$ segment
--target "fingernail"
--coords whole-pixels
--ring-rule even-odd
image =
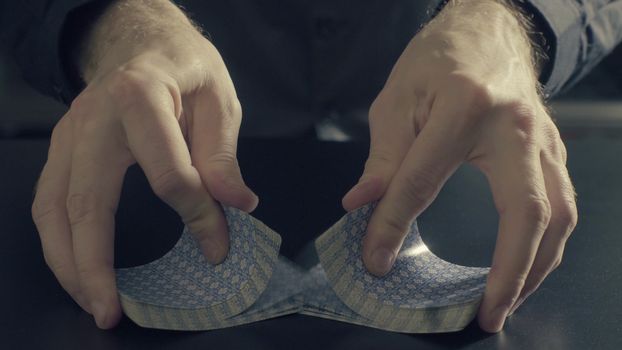
[[[253,191],[249,189],[251,191],[252,197],[252,202],[248,211],[249,212],[253,211],[258,205],[259,203],[259,198]]]
[[[254,210],[258,206],[259,198],[256,193],[249,188],[242,179],[238,179],[226,177],[224,180],[225,185],[230,188],[230,190],[246,194],[250,194],[250,201],[243,201],[238,204],[234,204],[234,206],[239,206],[239,209],[249,213]]]
[[[344,196],[345,197],[347,197],[356,192],[359,191],[359,190],[362,185],[361,183],[358,183],[350,189]]]
[[[90,314],[94,313],[90,310],[90,305],[87,303],[85,298],[82,293],[81,294],[80,292],[76,294],[75,299],[74,299],[79,306],[85,311]]]
[[[371,261],[375,271],[373,271],[374,274],[382,276],[389,272],[393,264],[395,258],[395,254],[390,250],[386,248],[382,247],[377,249],[372,253],[371,257]]]
[[[508,314],[509,307],[505,306],[499,306],[491,312],[491,317],[489,321],[488,329],[487,330],[491,332],[499,332],[503,327],[506,318]]]
[[[508,316],[511,316],[522,304],[525,301],[526,297],[523,297],[519,298],[512,308],[510,310],[508,314]]]
[[[355,186],[356,190],[362,192],[370,192],[374,187],[374,181],[370,180],[371,179],[366,179]]]
[[[248,187],[243,180],[235,177],[225,177],[223,180],[226,186],[237,189],[247,189],[252,192]]]
[[[215,240],[209,239],[209,242],[206,242],[203,246],[204,255],[205,255],[207,259],[210,264],[215,265],[222,263],[227,256],[226,252],[223,252],[223,248],[220,243]]]
[[[107,316],[106,309],[104,304],[98,301],[91,303],[91,310],[95,319],[96,323],[98,327],[103,329],[107,328]]]
[[[364,181],[358,183],[354,186],[345,194],[343,198],[345,199],[353,195],[358,192],[358,193],[362,193],[362,197],[366,197],[369,191],[370,193],[372,186],[371,188],[372,181],[368,180],[362,180]],[[361,199],[361,195],[355,197],[359,197],[358,198],[358,202],[354,204],[357,206],[361,206],[365,204],[366,203],[357,203],[364,199]],[[348,208],[351,209],[356,209],[354,208]]]

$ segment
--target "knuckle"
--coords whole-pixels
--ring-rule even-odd
[[[228,164],[225,166],[215,166],[214,164],[210,164],[205,170],[201,172],[201,176],[204,181],[209,185],[216,183],[225,183],[229,187],[237,186],[240,183],[236,182],[239,180],[242,182],[241,177],[241,172],[239,166],[236,164],[232,166]]]
[[[524,202],[524,209],[526,218],[541,228],[546,228],[550,222],[551,216],[551,207],[550,203],[547,198],[541,197],[533,197]]]
[[[61,118],[54,127],[51,134],[50,141],[50,151],[61,143],[66,140],[67,136],[68,120],[65,115],[65,117]]]
[[[508,120],[510,127],[515,133],[520,144],[529,145],[534,144],[539,121],[538,117],[534,109],[529,104],[521,102],[513,102],[515,103],[510,103],[504,107],[504,117]]]
[[[74,98],[70,105],[69,111],[73,114],[84,115],[88,115],[92,109],[97,99],[91,91],[87,90],[81,92],[78,96]]]
[[[182,218],[185,223],[194,236],[202,240],[210,239],[212,237],[218,234],[222,218],[218,209],[209,201],[204,201],[204,202],[191,208]]]
[[[561,139],[558,142],[559,150],[563,164],[567,164],[568,155],[567,150],[565,145]]]
[[[61,278],[72,273],[73,267],[70,263],[63,259],[58,258],[48,252],[44,250],[43,254],[44,260],[46,264],[55,275],[57,278]]]
[[[382,238],[386,239],[394,238],[396,234],[402,234],[408,229],[409,225],[408,220],[405,220],[397,214],[393,213],[394,214],[384,215],[382,221],[383,226],[389,229],[393,234],[387,234],[387,232],[381,232]]]
[[[218,236],[213,229],[206,229],[205,224],[205,217],[197,216],[190,221],[185,221],[185,223],[193,234],[193,236],[197,242],[201,246],[207,246],[214,245],[218,238]]]
[[[68,113],[59,123],[59,131],[63,133],[63,138],[65,133],[63,129],[70,127],[75,130],[79,130],[79,135],[88,138],[93,134],[96,135],[101,128],[98,122],[100,114],[96,112],[96,105],[98,98],[91,91],[84,91],[73,100]],[[64,119],[68,119],[66,123],[62,124],[61,123]],[[68,126],[69,122],[71,122],[71,126]]]
[[[198,205],[185,215],[182,219],[200,246],[207,246],[212,245],[221,246],[227,239],[227,225],[218,208],[214,206],[210,205],[207,202],[202,205]]]
[[[141,102],[147,98],[152,79],[140,70],[131,68],[126,68],[124,69],[119,69],[112,74],[109,78],[107,86],[107,92],[121,107],[128,107]]]
[[[564,165],[566,165],[568,162],[568,150],[566,150],[566,145],[561,141],[558,142],[559,146],[559,151],[561,159]]]
[[[544,120],[542,131],[544,135],[545,138],[552,144],[557,145],[557,141],[560,141],[561,139],[559,131],[554,123],[549,119],[545,121]]]
[[[231,92],[228,89],[226,92],[210,91],[206,100],[205,103],[209,104],[217,113],[220,117],[224,127],[227,128],[238,128],[241,122],[243,110],[240,101],[235,95],[235,91]]]
[[[97,205],[97,200],[93,194],[89,193],[73,193],[68,196],[66,206],[68,219],[71,226],[79,225],[83,223],[91,222],[96,219]]]
[[[371,150],[367,160],[365,164],[365,170],[368,171],[372,169],[382,169],[389,166],[392,168],[394,167],[395,157],[389,152],[385,150],[376,147]]]
[[[387,104],[384,97],[385,92],[381,92],[377,97],[372,103],[369,109],[368,114],[368,120],[371,126],[372,125],[378,122],[386,117],[387,113]]]
[[[562,228],[561,232],[560,232],[563,238],[567,238],[572,232],[575,228],[578,222],[578,213],[576,205],[574,202],[566,202],[557,209],[556,217],[558,221]]]
[[[76,138],[82,138],[88,141],[93,136],[101,132],[99,113],[93,113],[94,110],[92,102],[86,101],[87,97],[78,96],[73,101],[70,109],[66,116],[67,122],[63,125],[59,125],[57,142],[62,142],[61,138],[66,136],[65,128],[70,128]]]
[[[497,286],[501,287],[503,292],[502,297],[510,301],[509,304],[513,304],[519,296],[519,292],[523,289],[527,281],[528,273],[524,272],[509,275],[501,269],[499,265],[492,264],[488,277],[489,283],[493,283]]]
[[[231,118],[235,120],[240,120],[242,117],[242,107],[240,102],[238,98],[232,98],[234,99],[229,99],[224,103],[223,107],[226,114],[227,115]]]
[[[436,177],[432,172],[421,170],[411,172],[404,177],[404,186],[402,194],[407,199],[409,203],[416,205],[417,209],[421,209],[429,204],[435,195],[438,189],[438,183],[435,181]]]
[[[98,97],[92,92],[88,91],[84,91],[72,101],[69,111],[61,120],[57,125],[58,129],[58,136],[57,143],[64,142],[62,139],[67,137],[67,134],[72,133],[75,143],[79,140],[90,140],[101,135],[103,124],[106,120],[98,110]]]
[[[238,160],[232,150],[227,150],[225,149],[211,155],[207,161],[208,164],[215,165],[223,165],[228,168],[228,167],[233,166],[238,167]]]
[[[546,277],[549,273],[550,269],[546,266],[544,266],[539,265],[533,267],[530,272],[531,276],[530,275],[531,282],[528,284],[532,284],[531,288],[535,288],[535,286],[539,285]]]
[[[551,271],[551,272],[557,269],[561,264],[563,259],[561,255],[560,256],[556,258],[552,266]]]
[[[66,292],[73,296],[74,296],[80,293],[80,289],[78,284],[75,278],[75,268],[72,263],[64,259],[53,258],[48,254],[44,253],[44,260],[47,265]]]
[[[495,103],[495,95],[494,91],[490,85],[481,79],[470,75],[458,72],[456,72],[449,75],[449,83],[459,94],[463,100],[463,102],[473,110],[480,113],[474,113],[473,115],[481,116],[483,112],[492,108]]]
[[[112,270],[113,262],[107,259],[103,260],[97,260],[90,258],[86,258],[76,264],[76,272],[80,280],[81,287],[87,288],[92,287],[100,277],[105,275],[111,268]]]
[[[44,196],[39,193],[37,193],[31,207],[31,214],[34,221],[36,225],[40,225],[48,217],[56,215],[61,209],[61,205],[56,198],[53,198],[48,196]]]
[[[566,164],[567,158],[567,151],[565,146],[561,138],[559,131],[553,122],[549,120],[550,121],[545,122],[542,132],[545,140],[544,141],[546,144],[545,151],[549,152],[552,159],[563,164]]]
[[[207,159],[207,163],[213,165],[221,165],[230,166],[232,165],[237,166],[238,162],[237,158],[235,154],[235,147],[231,145],[225,145],[221,145],[221,150],[213,154]]]
[[[180,192],[184,191],[186,187],[186,172],[180,168],[171,168],[165,170],[154,176],[153,180],[151,182],[152,189],[157,196],[163,199],[170,198]]]

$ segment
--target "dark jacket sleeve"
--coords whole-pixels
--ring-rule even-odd
[[[554,95],[569,88],[577,82],[620,43],[622,39],[622,0],[520,0],[533,16],[537,29],[543,32],[547,44],[546,49],[548,60],[542,72],[541,81],[544,86],[544,91],[547,96]]]
[[[13,55],[20,66],[27,81],[39,91],[68,103],[76,96],[80,89],[79,80],[74,78],[67,64],[68,46],[75,42],[75,37],[81,34],[75,32],[84,30],[82,26],[66,25],[71,14],[98,1],[92,0],[24,0],[18,1],[0,0],[0,39],[6,50]],[[553,95],[571,86],[579,80],[618,44],[622,38],[622,0],[516,0],[522,3],[533,16],[537,26],[543,33],[547,41],[546,51],[549,58],[541,77],[547,95]],[[90,16],[80,16],[78,21],[81,25]]]
[[[74,37],[80,34],[71,31],[84,29],[75,27],[68,31],[66,27],[67,20],[72,12],[95,1],[89,0],[23,0],[19,1],[7,0],[0,0],[0,36],[3,49],[13,56],[20,67],[26,81],[39,91],[69,104],[79,91],[79,86],[68,71],[65,60],[68,50],[66,37]]]

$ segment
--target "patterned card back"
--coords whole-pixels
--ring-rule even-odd
[[[223,263],[213,266],[207,262],[191,235],[185,230],[176,246],[163,257],[151,263],[136,267],[117,270],[117,283],[123,309],[127,316],[142,327],[182,330],[205,330],[228,327],[267,319],[293,313],[299,313],[388,330],[413,333],[454,331],[464,328],[474,317],[484,290],[487,269],[454,265],[435,256],[427,249],[420,236],[416,224],[412,226],[393,268],[386,276],[380,278],[367,273],[361,259],[361,242],[374,206],[368,205],[347,214],[315,241],[320,264],[306,272],[283,257],[278,257],[280,236],[248,214],[233,208],[224,208],[230,235],[230,252]]]

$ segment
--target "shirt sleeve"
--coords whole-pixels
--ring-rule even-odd
[[[544,86],[544,92],[546,96],[552,96],[567,89],[576,83],[604,58],[622,39],[622,0],[519,0],[533,16],[536,29],[542,32],[547,44],[545,49],[548,57],[547,63],[543,69],[540,79]]]
[[[19,1],[5,0],[0,0],[0,35],[2,47],[8,54],[13,56],[18,64],[26,81],[40,92],[60,100],[68,105],[79,92],[80,86],[72,77],[66,61],[69,41],[63,36],[74,37],[84,28],[72,28],[68,31],[66,27],[68,17],[76,10],[88,4],[98,2],[94,0],[23,0]]]

